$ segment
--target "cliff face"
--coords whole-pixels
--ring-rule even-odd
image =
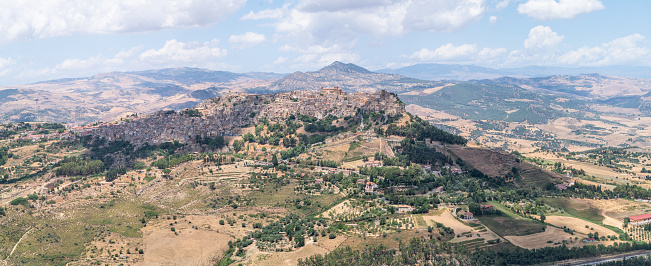
[[[143,117],[127,123],[100,126],[92,131],[91,135],[104,138],[108,141],[125,140],[137,146],[147,143],[156,144],[176,140],[185,143],[191,143],[195,140],[195,136],[208,137],[232,135],[234,129],[254,122],[261,118],[266,118],[272,121],[283,121],[291,115],[301,114],[321,118],[331,115],[339,117],[354,116],[360,111],[383,111],[388,115],[393,115],[405,112],[404,106],[395,95],[384,91],[372,93],[356,93],[347,95],[304,91],[292,91],[294,92],[258,95],[242,93],[230,93],[204,101],[193,109],[201,113],[201,117],[193,117],[180,113],[160,111],[154,114]]]

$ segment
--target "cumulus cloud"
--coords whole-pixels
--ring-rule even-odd
[[[444,0],[413,0],[407,6],[407,12],[403,21],[404,27],[411,30],[422,31],[433,31],[446,32],[455,31],[464,28],[470,24],[476,22],[484,12],[484,0],[442,1]]]
[[[281,9],[266,9],[268,10],[264,10],[257,12],[251,11],[240,19],[245,20],[252,20],[273,19],[278,19],[282,17],[283,15],[283,10]]]
[[[166,42],[163,47],[157,50],[153,49],[148,50],[139,55],[139,60],[145,63],[150,64],[161,65],[159,64],[167,65],[175,63],[183,63],[197,65],[211,61],[226,55],[227,50],[218,48],[219,40],[215,39],[211,41],[202,43],[196,42],[191,42],[185,43],[173,39]]]
[[[536,26],[530,30],[528,37],[524,42],[525,49],[550,49],[555,47],[563,41],[564,37],[559,35],[555,32],[553,32],[551,28],[546,26]]]
[[[339,44],[332,45],[315,45],[303,47],[285,45],[278,49],[282,52],[298,53],[300,55],[292,60],[292,68],[299,69],[311,69],[332,63],[334,61],[338,61],[356,63],[360,63],[360,57],[356,52],[351,52],[351,48],[347,46],[343,46]],[[282,57],[276,61],[280,60],[284,63],[285,59]]]
[[[7,40],[44,38],[82,33],[140,32],[181,27],[202,26],[211,24],[222,20],[225,16],[234,12],[245,4],[246,0],[142,0],[138,1],[126,0],[104,1],[69,0],[51,0],[47,1],[31,0],[3,1],[3,6],[0,10],[0,38]]]
[[[11,69],[8,67],[14,63],[14,61],[10,58],[0,58],[0,76],[5,76],[10,73]]]
[[[354,1],[346,0],[304,0],[299,3],[297,7],[299,10],[307,12],[334,12],[350,10],[369,9],[389,5],[394,1],[386,0],[358,0]]]
[[[285,64],[283,63],[287,62],[288,58],[286,57],[281,57],[283,56],[279,57],[273,62],[274,65]]]
[[[510,1],[511,0],[505,0],[498,2],[496,5],[496,9],[499,10],[506,8],[509,5]]]
[[[466,62],[464,63],[479,61],[491,61],[506,54],[507,50],[503,48],[484,48],[480,50],[478,49],[476,44],[464,44],[457,46],[449,43],[432,50],[424,48],[413,53],[409,58],[421,61],[434,61],[457,62]]]
[[[498,19],[496,16],[490,16],[489,18],[489,22],[491,25],[495,25],[497,23]]]
[[[4,68],[12,64],[13,62],[14,61],[10,58],[0,58],[0,69]]]
[[[303,45],[331,44],[356,41],[362,35],[369,36],[374,39],[381,39],[388,36],[398,36],[411,31],[427,31],[450,32],[457,31],[475,22],[480,18],[484,11],[485,0],[462,0],[456,1],[434,0],[383,0],[379,1],[371,0],[354,1],[336,0],[305,0],[298,2],[294,7],[286,6],[280,12],[276,9],[264,12],[271,14],[283,13],[281,17],[274,25],[278,33],[283,34],[288,37]],[[245,16],[246,17],[257,17],[263,11]]]
[[[601,10],[605,8],[603,4],[598,0],[528,0],[527,2],[519,5],[517,9],[519,13],[524,14],[539,20],[564,19],[572,18],[580,14],[592,12],[597,10]]]
[[[573,51],[566,52],[558,58],[558,62],[567,65],[590,66],[597,66],[620,65],[626,64],[637,65],[648,65],[651,60],[651,50],[647,47],[643,47],[638,44],[646,38],[639,34],[634,34],[625,37],[619,38],[609,42],[604,43],[600,46],[590,47],[586,46]]]
[[[267,40],[264,34],[255,33],[251,32],[246,32],[245,34],[239,35],[231,35],[229,39],[229,43],[230,43],[241,46],[251,46],[259,44]]]

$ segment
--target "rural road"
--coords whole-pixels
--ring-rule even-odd
[[[597,265],[603,263],[623,260],[626,259],[648,255],[651,255],[651,251],[647,250],[638,251],[622,254],[595,258],[576,260],[571,261],[573,262],[568,262],[556,264],[554,265],[565,266],[576,266],[593,265]]]

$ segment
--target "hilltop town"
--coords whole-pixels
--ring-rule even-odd
[[[348,94],[337,87],[332,88],[321,88],[319,92],[307,91],[295,91],[284,93],[265,94],[261,95],[242,93],[227,93],[221,96],[205,100],[193,109],[194,113],[179,113],[171,111],[160,111],[154,114],[135,117],[133,121],[114,124],[102,124],[87,134],[105,139],[109,141],[124,140],[138,146],[148,143],[155,144],[176,140],[186,144],[195,141],[197,136],[201,138],[227,135],[234,135],[234,129],[251,124],[263,118],[278,122],[286,120],[291,116],[305,115],[321,119],[331,115],[342,118],[356,116],[360,112],[381,112],[387,115],[396,115],[405,112],[404,105],[398,99],[396,95],[383,91],[371,93],[356,93]]]
[[[547,151],[537,152],[543,159],[497,148],[485,148],[442,130],[405,111],[404,103],[394,94],[383,91],[350,94],[335,86],[314,91],[295,91],[270,94],[224,93],[181,111],[165,110],[149,114],[134,114],[120,120],[70,127],[54,123],[14,123],[1,126],[0,173],[0,253],[5,264],[155,264],[181,260],[187,264],[312,265],[319,261],[335,261],[345,251],[348,260],[367,260],[359,255],[372,252],[387,264],[419,264],[421,260],[396,256],[396,252],[454,265],[528,264],[580,259],[598,254],[609,254],[650,249],[651,178],[639,174],[605,181],[587,174],[583,168],[600,164],[615,167],[645,167],[651,154],[612,148],[568,155]],[[547,161],[563,157],[563,163]]]

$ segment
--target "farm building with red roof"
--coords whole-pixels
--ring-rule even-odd
[[[651,222],[651,214],[641,214],[643,215],[638,215],[629,217],[630,221],[629,225],[639,225],[649,223]]]

